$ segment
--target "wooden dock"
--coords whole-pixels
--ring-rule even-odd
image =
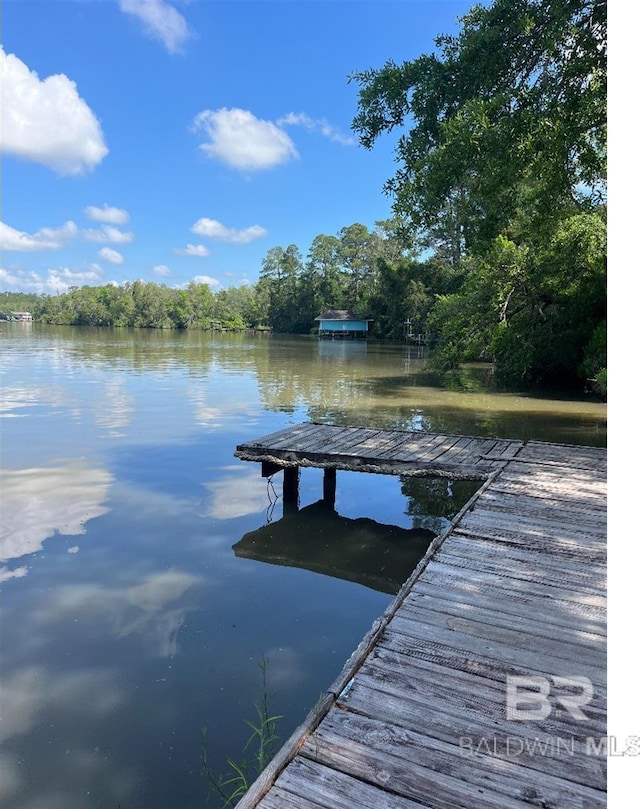
[[[485,481],[444,534],[437,538],[385,613],[376,622],[321,700],[240,802],[240,809],[515,809],[588,809],[606,806],[606,450],[564,445],[303,424],[237,447],[237,457],[262,462],[264,475],[281,468],[289,469],[289,496],[293,496],[298,468],[311,465],[329,470],[326,494],[331,498],[335,469],[479,479]]]

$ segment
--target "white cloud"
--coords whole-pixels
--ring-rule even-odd
[[[94,268],[87,271],[74,271],[67,268],[56,270],[48,270],[47,286],[51,289],[57,292],[66,292],[72,286],[80,286],[85,285],[89,282],[97,282],[101,280],[101,268],[97,265],[90,265]]]
[[[32,235],[15,229],[0,221],[0,249],[11,251],[34,251],[59,249],[77,234],[77,227],[73,221],[67,221],[64,225],[58,228],[42,228]]]
[[[220,282],[216,279],[210,276],[204,275],[198,275],[191,280],[196,284],[205,284],[212,287],[216,287],[220,285]]]
[[[108,247],[104,247],[99,252],[99,256],[109,263],[119,265],[124,263],[124,258],[120,252]]]
[[[119,0],[119,7],[125,13],[136,17],[142,21],[145,32],[153,39],[160,41],[170,53],[176,53],[181,51],[190,34],[186,20],[174,7],[162,0]]]
[[[191,231],[199,235],[221,240],[227,242],[239,244],[244,244],[267,235],[267,230],[259,225],[255,225],[242,229],[237,229],[232,227],[228,227],[215,220],[205,218],[201,218],[192,226]]]
[[[288,162],[299,157],[294,144],[285,131],[273,122],[259,119],[247,110],[222,108],[214,111],[205,110],[197,115],[193,123],[194,131],[204,131],[210,141],[200,145],[200,149],[208,156],[236,169],[253,170],[265,169]]]
[[[316,119],[312,118],[305,113],[288,113],[287,115],[280,118],[276,123],[281,126],[300,126],[310,132],[317,132],[332,141],[345,145],[355,145],[356,141],[353,137],[344,134],[325,119]]]
[[[157,265],[153,267],[152,272],[157,275],[163,277],[168,277],[171,273],[169,267],[165,265]]]
[[[102,268],[97,264],[91,264],[88,270],[80,271],[67,268],[55,269],[49,269],[44,277],[34,271],[10,271],[0,267],[0,286],[5,290],[31,292],[38,294],[61,294],[67,292],[71,286],[81,286],[101,281]]]
[[[210,255],[209,249],[205,245],[197,244],[199,245],[187,244],[186,248],[182,249],[176,248],[175,247],[174,252],[179,255],[205,257]]]
[[[121,231],[119,228],[108,225],[104,225],[98,229],[85,229],[82,233],[87,240],[100,243],[108,242],[122,244],[131,242],[134,237],[134,233]]]
[[[43,81],[13,54],[8,54],[0,47],[1,74],[3,87],[2,140],[3,151],[25,160],[42,164],[63,175],[77,175],[94,168],[106,155],[108,151],[98,119],[77,91],[76,84],[63,74],[50,76]]]
[[[126,224],[129,220],[129,213],[125,210],[110,206],[105,203],[101,208],[97,206],[87,206],[84,213],[90,218],[96,221],[107,223],[113,225],[121,225]]]

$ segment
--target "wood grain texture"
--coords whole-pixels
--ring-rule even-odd
[[[310,721],[300,727],[274,765],[239,804],[240,809],[427,809],[599,809],[606,806],[606,757],[602,739],[606,738],[606,450],[531,442],[317,425],[243,444],[245,456],[257,461],[261,453],[283,453],[289,462],[304,465],[343,464],[347,468],[394,473],[403,468],[419,473],[485,478],[483,485],[432,548],[351,658]],[[542,706],[538,715],[523,718],[507,713],[507,679],[536,677],[538,686],[548,681],[549,694],[528,704]]]

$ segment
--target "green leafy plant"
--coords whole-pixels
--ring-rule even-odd
[[[267,669],[268,659],[264,658],[258,663],[261,673],[261,696],[254,704],[258,719],[252,721],[245,718],[244,722],[252,731],[242,750],[244,757],[240,762],[228,757],[226,761],[230,769],[225,773],[216,775],[209,765],[207,754],[207,727],[201,728],[201,759],[203,771],[207,778],[210,790],[213,794],[217,794],[224,802],[223,807],[234,806],[247,791],[254,780],[265,768],[275,755],[279,738],[277,734],[277,723],[283,716],[271,714],[270,695],[267,689]]]

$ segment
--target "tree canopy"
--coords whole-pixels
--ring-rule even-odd
[[[427,266],[447,265],[461,281],[457,289],[440,295],[426,317],[435,341],[435,361],[444,369],[465,359],[482,358],[495,361],[497,377],[508,384],[593,381],[601,388],[606,366],[606,0],[495,0],[488,6],[477,5],[461,18],[459,35],[437,37],[435,51],[399,65],[393,62],[350,76],[360,86],[358,110],[352,126],[368,150],[382,134],[398,131],[397,172],[384,186],[412,238],[431,252]]]
[[[460,34],[436,38],[437,54],[426,54],[397,66],[392,60],[378,70],[365,70],[350,77],[360,85],[358,112],[352,125],[364,147],[371,148],[380,134],[401,128],[397,149],[399,169],[385,188],[393,195],[396,213],[408,219],[415,232],[431,228],[454,206],[462,220],[466,248],[479,238],[490,240],[499,234],[525,200],[539,227],[570,204],[598,203],[602,200],[606,153],[606,0],[496,0],[488,7],[476,5],[462,18]]]

